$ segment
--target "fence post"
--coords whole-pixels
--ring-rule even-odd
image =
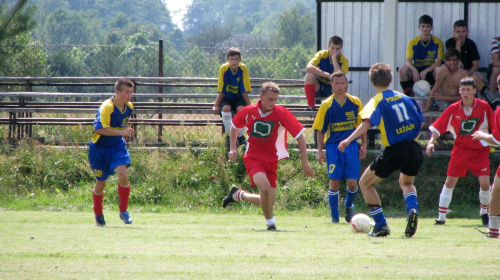
[[[159,77],[163,77],[163,40],[159,40],[159,47],[158,51],[159,55],[159,62],[158,60],[159,65],[158,74],[159,72]],[[158,126],[158,142],[162,142],[162,126],[160,123]],[[163,86],[160,85],[158,89],[158,93],[163,93]],[[162,119],[162,114],[158,114],[158,119]],[[163,102],[163,98],[160,97],[158,100],[159,102]]]

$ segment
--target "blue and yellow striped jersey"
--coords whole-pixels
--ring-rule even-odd
[[[372,126],[378,126],[381,133],[381,141],[384,146],[390,146],[396,143],[409,141],[418,139],[424,118],[420,108],[414,99],[398,92],[388,89],[378,93],[368,102],[360,113],[362,119],[369,119]]]
[[[438,38],[431,34],[431,39],[425,44],[421,41],[420,36],[418,36],[409,41],[408,46],[407,44],[406,58],[412,60],[414,66],[420,71],[425,69],[434,64],[436,59],[444,60],[444,50],[442,41]]]
[[[358,126],[361,122],[361,118],[358,113],[364,108],[360,99],[356,97],[346,93],[345,101],[341,104],[337,100],[334,95],[330,96],[324,101],[323,101],[317,114],[312,128],[325,133],[325,142],[330,143],[337,143],[347,138]]]
[[[96,118],[93,123],[94,127],[94,131],[104,128],[110,128],[120,130],[126,129],[128,121],[134,109],[132,103],[127,103],[125,109],[123,112],[116,106],[114,102],[114,98],[110,98],[103,102],[97,111]],[[116,145],[122,143],[122,136],[108,136],[100,135],[94,132],[92,139],[92,143],[99,147],[108,147]]]
[[[310,60],[308,64],[311,64],[315,66],[324,72],[333,73],[334,69],[333,64],[331,60],[330,55],[328,50],[322,50],[318,52],[317,52],[315,56]],[[347,58],[342,54],[340,56],[339,63],[339,67],[340,65],[342,71],[347,74],[348,72],[349,66],[349,62]],[[330,84],[330,80],[322,77],[318,77],[319,81],[326,84]]]
[[[220,66],[218,77],[218,83],[217,92],[222,92],[226,98],[232,99],[236,99],[243,98],[241,94],[251,92],[251,87],[248,69],[245,64],[239,63],[237,71],[233,71],[230,67],[229,63],[226,63]]]

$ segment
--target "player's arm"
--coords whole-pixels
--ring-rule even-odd
[[[115,129],[108,127],[107,128],[103,128],[95,130],[94,133],[105,136],[124,136],[124,137],[133,135],[135,132],[133,128],[129,127],[125,129]]]
[[[314,177],[314,172],[310,165],[309,164],[307,154],[307,144],[305,139],[303,135],[301,134],[297,139],[299,151],[300,151],[302,167],[304,173],[308,176],[312,178]]]
[[[239,129],[233,126],[232,125],[230,132],[230,151],[228,155],[228,159],[234,162],[236,162],[237,152],[236,143]]]
[[[220,103],[222,100],[224,96],[225,95],[221,92],[219,92],[215,102],[212,110],[213,114],[218,115],[220,112]]]
[[[428,142],[426,149],[426,153],[429,157],[431,156],[431,152],[433,152],[435,147],[434,146],[434,141],[440,136],[434,131],[432,131],[432,134]]]
[[[478,71],[479,67],[479,60],[476,60],[472,61],[472,66],[468,71],[468,76],[471,76],[474,72]]]
[[[315,66],[313,64],[309,63],[306,68],[307,73],[310,73],[320,77],[323,77],[327,79],[330,79],[330,73],[323,71]]]
[[[416,82],[420,80],[419,72],[418,71],[416,67],[415,67],[411,58],[406,58],[405,61],[405,65],[412,71],[413,81]]]
[[[324,164],[326,160],[325,155],[323,151],[323,146],[325,135],[322,131],[316,130],[317,138],[317,150],[318,156],[317,156],[319,165],[323,165]]]
[[[500,60],[499,53],[493,53],[492,55],[491,53],[492,59],[492,63],[494,67],[500,67]]]
[[[364,134],[366,135],[367,130],[372,126],[370,120],[368,119],[364,119],[363,121],[349,137],[339,143],[338,148],[341,152],[344,152],[346,147],[355,139],[359,137]]]
[[[481,141],[481,140],[486,142],[489,144],[493,145],[497,145],[499,144],[495,142],[493,137],[492,135],[487,133],[480,130],[478,130],[472,134],[472,136],[473,140],[477,140]]]
[[[365,133],[361,135],[362,144],[361,147],[359,151],[359,159],[362,160],[366,157],[367,151],[367,134],[365,131]]]

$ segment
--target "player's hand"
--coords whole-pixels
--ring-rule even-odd
[[[428,72],[429,71],[423,70],[425,71],[420,72],[419,76],[420,80],[425,80],[426,76]]]
[[[438,91],[437,91],[433,89],[432,89],[430,93],[429,92],[429,97],[436,98],[436,96],[438,93]]]
[[[321,166],[322,165],[324,164],[326,159],[324,154],[323,151],[318,150],[318,154],[317,159],[318,157],[318,162]]]
[[[426,153],[429,157],[431,156],[431,152],[434,152],[434,148],[435,148],[433,143],[429,142],[426,148]]]
[[[486,140],[488,135],[488,134],[482,131],[479,131],[479,130],[475,132],[471,135],[473,139],[474,140]]]
[[[314,178],[314,172],[311,166],[310,166],[308,161],[303,161],[302,164],[302,168],[304,173],[309,177]]]
[[[215,106],[214,104],[214,107],[212,109],[212,113],[216,115],[219,115],[220,111],[220,106]]]
[[[415,83],[420,80],[420,75],[418,71],[418,69],[417,71],[416,69],[412,71],[413,80]]]
[[[127,137],[133,135],[135,132],[133,128],[129,127],[123,130],[122,131],[122,136]]]
[[[455,41],[459,41],[460,39],[459,34],[457,32],[453,31],[452,32],[452,37]]]
[[[361,146],[361,148],[359,150],[359,159],[362,160],[366,157],[367,152],[367,148],[363,146]]]
[[[228,155],[228,159],[233,162],[236,162],[237,152],[236,150],[230,150],[229,154]]]
[[[347,142],[347,140],[344,140],[340,142],[338,146],[338,150],[342,152],[344,152],[346,147],[351,143]]]

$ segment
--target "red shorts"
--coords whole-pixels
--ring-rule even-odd
[[[276,188],[277,180],[277,170],[278,162],[270,162],[259,160],[244,158],[244,164],[246,168],[246,172],[249,176],[251,180],[251,188],[256,186],[253,180],[253,177],[256,173],[261,172],[265,173],[268,180],[269,180],[271,187]]]
[[[490,150],[489,146],[480,149],[476,149],[472,150],[455,146],[452,150],[449,164],[447,172],[447,176],[456,177],[465,177],[468,170],[477,177],[482,176],[490,176],[490,169],[489,156]]]

